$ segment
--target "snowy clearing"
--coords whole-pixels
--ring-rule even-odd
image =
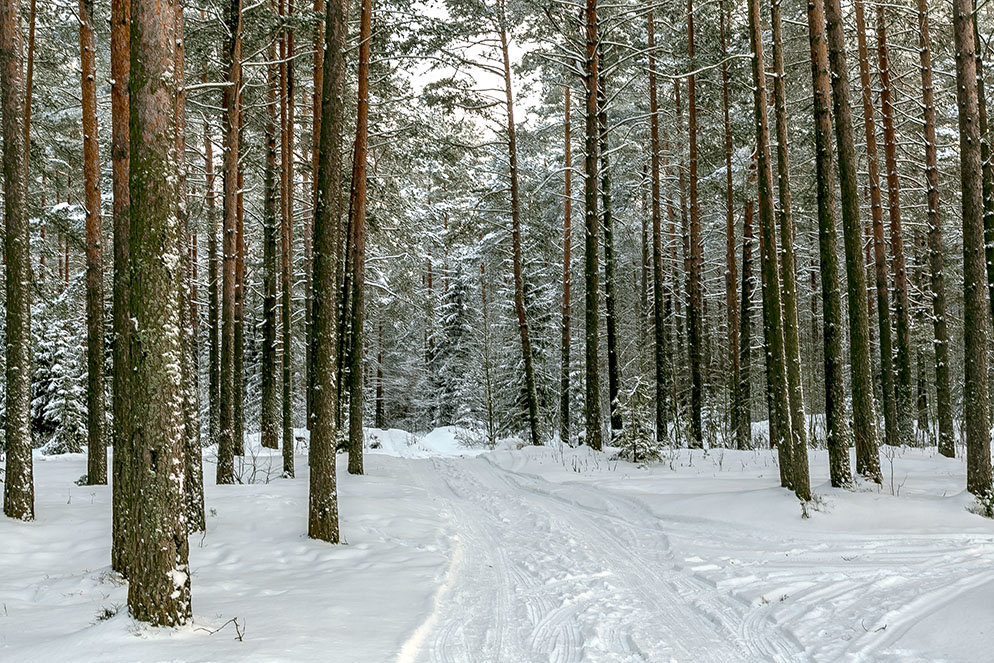
[[[994,646],[994,523],[967,511],[973,500],[962,491],[964,464],[923,449],[884,450],[885,485],[848,492],[828,488],[825,453],[811,452],[811,468],[819,502],[806,520],[794,495],[779,488],[775,458],[771,451],[676,450],[661,462],[645,468],[584,448],[467,449],[456,429],[439,429],[424,437],[397,431],[367,431],[367,477],[351,477],[339,466],[342,531],[348,545],[333,546],[306,539],[306,455],[299,456],[297,480],[278,479],[279,456],[251,441],[242,474],[257,484],[207,487],[208,534],[191,538],[195,624],[176,630],[146,629],[126,615],[126,586],[109,570],[110,488],[74,485],[85,469],[85,455],[36,456],[37,522],[0,521],[0,661],[280,661],[405,662],[536,661],[984,661]],[[212,453],[205,453],[205,476],[213,479]]]

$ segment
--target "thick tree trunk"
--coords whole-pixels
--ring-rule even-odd
[[[690,205],[689,250],[689,291],[688,322],[690,338],[691,394],[691,448],[703,446],[703,351],[703,304],[702,289],[703,251],[698,193],[698,153],[697,130],[696,77],[692,72],[688,78],[689,191]],[[689,66],[692,71],[696,65],[695,54],[694,19],[693,0],[687,0],[687,30]]]
[[[28,33],[27,56],[24,102],[24,126],[25,172],[30,182],[30,147],[32,103],[36,24],[36,0],[30,0]],[[43,242],[45,237],[44,225],[41,229],[41,238]],[[41,266],[45,267],[45,259],[43,253],[41,257]],[[43,186],[44,184],[44,172],[43,175]],[[90,29],[92,35],[92,25]],[[42,196],[44,200],[44,191]]]
[[[326,8],[324,70],[322,86],[322,114],[317,185],[317,205],[314,224],[313,323],[314,346],[312,350],[313,369],[312,418],[309,461],[309,501],[308,536],[333,543],[339,542],[339,527],[335,459],[336,440],[338,428],[338,394],[336,380],[337,316],[337,250],[342,172],[343,97],[345,82],[345,54],[347,35],[348,3],[344,0],[329,0]]]
[[[604,54],[604,42],[599,40],[598,47],[599,70],[598,75],[598,106],[599,162],[601,189],[603,238],[604,242],[604,274],[608,367],[610,427],[613,435],[620,431],[623,426],[619,398],[621,378],[619,360],[616,303],[616,261],[614,243],[614,225],[611,201],[611,177],[608,153],[609,149],[607,103],[605,79],[606,58]]]
[[[596,450],[602,449],[602,427],[601,418],[598,334],[599,306],[598,236],[599,232],[597,205],[597,154],[598,140],[597,107],[597,0],[586,0],[585,13],[585,58],[584,77],[586,98],[585,117],[585,184],[584,201],[585,223],[585,424],[586,444]]]
[[[849,487],[852,482],[849,455],[849,446],[851,438],[844,383],[844,362],[842,346],[843,323],[839,285],[839,272],[835,218],[833,149],[832,138],[831,92],[826,37],[826,24],[823,0],[811,0],[807,7],[807,18],[813,86],[820,269],[822,298],[824,356],[825,409],[831,485],[837,487]]]
[[[103,275],[99,149],[96,109],[97,105],[95,43],[92,21],[93,0],[79,0],[79,31],[81,55],[81,97],[83,133],[84,182],[86,214],[86,245],[87,403],[88,457],[86,481],[88,485],[103,485],[107,483],[106,413],[104,382]]]
[[[914,440],[914,402],[913,398],[911,333],[907,276],[900,205],[900,186],[898,174],[898,161],[894,111],[891,89],[890,68],[887,44],[884,5],[878,4],[876,8],[876,24],[878,61],[888,195],[888,206],[890,227],[891,261],[894,283],[894,310],[896,333],[895,364],[895,404],[900,444],[912,444]]]
[[[859,208],[857,167],[852,127],[848,73],[840,0],[824,0],[824,5],[837,147],[847,275],[849,309],[850,351],[854,433],[858,474],[878,483],[882,481],[880,470],[869,344],[869,329],[865,264],[862,251],[863,245]]]
[[[971,0],[953,0],[953,19],[956,57],[957,100],[959,121],[964,263],[964,412],[970,413],[966,420],[967,470],[967,489],[975,495],[982,495],[991,490],[991,469],[987,377],[987,306],[985,289],[983,183],[976,61],[976,49]]]
[[[112,480],[113,498],[111,565],[114,570],[127,577],[131,517],[129,497],[132,493],[130,468],[131,464],[130,403],[128,380],[130,376],[130,268],[129,263],[130,231],[130,194],[129,185],[130,133],[129,86],[130,68],[130,0],[111,0],[111,91],[113,206],[114,256],[113,291],[113,449]]]
[[[856,0],[854,4],[857,29],[858,53],[866,143],[866,151],[871,207],[876,299],[878,317],[882,398],[885,426],[885,442],[890,445],[899,445],[899,435],[895,397],[892,337],[884,231],[876,136],[864,13],[862,0]]]
[[[768,102],[765,79],[763,44],[759,0],[749,0],[748,6],[752,63],[752,72],[757,155],[758,197],[764,328],[766,344],[767,383],[771,403],[770,420],[771,441],[775,440],[778,448],[782,485],[792,488],[801,500],[811,499],[807,468],[806,446],[794,440],[787,378],[784,339],[784,325],[780,294],[781,287],[776,242],[776,225],[774,215],[771,160],[769,141]],[[801,451],[800,457],[794,458],[794,450]]]
[[[278,72],[276,42],[274,39],[268,49],[266,109],[265,140],[265,157],[263,215],[263,337],[260,414],[261,442],[262,447],[276,449],[279,445],[277,370],[277,207],[279,194],[277,187],[277,140]]]
[[[363,453],[364,439],[363,428],[364,291],[365,279],[365,250],[367,195],[367,169],[369,102],[369,75],[371,51],[371,22],[372,0],[362,0],[360,14],[357,115],[353,160],[352,184],[350,195],[350,224],[353,228],[352,289],[349,383],[349,437],[348,470],[350,474],[364,474]]]
[[[562,291],[560,403],[560,439],[568,445],[571,441],[570,387],[571,345],[571,276],[572,242],[572,193],[571,100],[569,77],[568,72],[564,84],[564,194]]]
[[[132,459],[134,476],[142,479],[132,485],[133,556],[129,565],[129,608],[133,618],[159,626],[180,626],[191,618],[190,585],[185,494],[183,383],[181,373],[174,369],[183,362],[180,322],[182,271],[179,266],[182,227],[177,202],[176,108],[178,84],[175,68],[175,46],[180,37],[176,23],[178,3],[171,0],[132,0],[130,103],[131,144],[142,146],[133,152],[130,164],[131,228],[131,315],[135,324],[130,338],[133,373],[129,393],[134,452]]]
[[[668,386],[666,378],[666,368],[669,364],[667,356],[665,304],[664,299],[660,191],[660,162],[659,117],[657,90],[655,49],[654,8],[650,8],[647,16],[648,38],[651,170],[652,246],[653,318],[654,340],[655,422],[655,434],[657,443],[662,443],[667,434],[666,416]]]
[[[238,240],[237,227],[239,128],[238,88],[240,84],[241,34],[241,0],[229,0],[225,17],[229,35],[226,45],[225,62],[228,72],[228,84],[223,90],[224,128],[223,235],[223,268],[221,302],[220,402],[220,430],[216,476],[216,484],[234,484],[234,457],[236,449],[235,414],[235,287],[237,244]]]
[[[30,233],[27,209],[25,168],[26,150],[24,127],[24,93],[21,57],[21,20],[19,0],[1,0],[0,5],[0,106],[3,141],[2,159],[4,206],[4,259],[6,270],[6,419],[5,424],[6,468],[4,484],[4,514],[12,518],[28,521],[34,519],[34,499],[30,403],[31,397],[31,303]]]
[[[780,264],[783,294],[783,309],[784,341],[788,395],[791,418],[795,490],[804,491],[803,484],[810,482],[807,458],[807,435],[801,367],[798,319],[798,293],[795,254],[795,228],[791,205],[789,150],[780,5],[780,0],[772,0],[771,5],[771,22],[773,42],[774,86],[774,104],[776,119],[777,163],[779,204],[778,217],[781,246]],[[809,485],[807,491],[810,498]]]
[[[925,148],[926,194],[928,229],[928,255],[934,339],[936,403],[938,428],[938,450],[943,456],[954,457],[955,451],[950,382],[949,355],[949,332],[946,324],[944,263],[937,157],[934,92],[932,80],[931,45],[929,31],[928,8],[926,0],[917,0],[918,18]]]

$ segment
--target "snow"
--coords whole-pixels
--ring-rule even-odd
[[[827,455],[811,451],[812,484],[818,497],[805,511],[790,492],[779,488],[775,454],[771,451],[671,450],[657,463],[640,466],[586,448],[528,447],[507,440],[491,451],[462,429],[448,428],[417,436],[398,430],[367,430],[366,477],[347,475],[344,456],[338,459],[343,545],[333,546],[306,538],[306,447],[298,446],[297,479],[279,478],[280,452],[260,448],[257,434],[247,439],[247,454],[237,472],[248,484],[206,487],[208,532],[190,538],[194,623],[179,629],[150,629],[131,620],[126,609],[127,584],[109,570],[110,490],[73,484],[85,470],[85,455],[35,456],[38,520],[29,524],[0,518],[0,661],[139,661],[498,661],[987,661],[994,639],[994,523],[971,512],[972,500],[964,491],[965,462],[920,449],[893,449],[882,455],[884,486],[861,484],[852,492],[827,485]],[[214,452],[205,448],[205,465],[213,464]]]

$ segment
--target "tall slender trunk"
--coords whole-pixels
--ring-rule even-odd
[[[619,400],[620,376],[616,304],[616,261],[614,243],[614,225],[611,201],[611,177],[609,159],[609,137],[606,88],[605,81],[606,58],[604,52],[604,40],[598,42],[599,71],[598,76],[598,117],[600,182],[601,180],[602,223],[604,246],[604,273],[608,368],[610,427],[613,434],[623,427]]]
[[[132,485],[133,556],[129,565],[128,605],[133,618],[159,626],[179,626],[191,619],[190,582],[185,494],[183,383],[181,372],[175,369],[182,363],[181,300],[182,270],[167,257],[180,257],[183,228],[177,202],[176,108],[179,82],[175,69],[176,43],[182,39],[176,21],[179,2],[172,0],[132,0],[130,103],[131,145],[142,147],[133,151],[130,164],[131,228],[131,316],[134,321],[131,356],[134,371],[130,386],[133,476],[141,476],[141,485]]]
[[[239,100],[241,45],[241,0],[229,0],[226,10],[226,25],[228,32],[225,54],[225,64],[228,70],[227,85],[223,88],[224,130],[223,229],[223,272],[221,294],[221,319],[220,386],[220,430],[216,479],[217,484],[234,484],[234,458],[236,447],[235,418],[235,285],[237,244],[238,240],[237,223],[239,129]]]
[[[205,525],[202,462],[202,447],[200,435],[200,408],[198,374],[196,359],[198,348],[193,304],[194,270],[190,242],[191,233],[188,214],[187,195],[185,96],[185,50],[184,25],[181,2],[175,4],[174,78],[176,82],[175,131],[177,214],[179,220],[180,276],[176,295],[179,299],[182,385],[184,420],[184,445],[183,456],[186,472],[185,489],[187,524],[189,531],[204,531]]]
[[[309,468],[308,536],[333,543],[339,542],[339,527],[335,459],[336,440],[338,427],[338,394],[336,381],[337,289],[338,224],[342,173],[341,168],[348,5],[347,0],[329,0],[326,11],[324,63],[323,67],[321,125],[314,232],[313,301],[313,382]]]
[[[368,127],[369,117],[369,75],[371,51],[371,22],[372,0],[362,0],[360,15],[357,111],[356,136],[354,145],[352,183],[350,195],[350,223],[353,227],[352,290],[349,386],[349,439],[348,470],[350,474],[364,474],[363,453],[363,400],[365,243],[366,233]]]
[[[315,23],[313,42],[314,57],[313,66],[313,82],[311,155],[312,181],[312,210],[305,228],[304,246],[305,332],[305,389],[306,426],[309,431],[312,425],[311,419],[313,391],[313,362],[312,358],[313,342],[313,255],[314,225],[318,203],[318,179],[321,133],[324,51],[324,26],[325,0],[314,0],[313,10],[318,19]]]
[[[967,451],[967,489],[977,496],[991,491],[991,469],[987,377],[987,306],[985,288],[982,161],[978,103],[978,81],[976,63],[976,47],[971,0],[953,0],[953,19],[956,57],[957,101],[959,122],[964,264],[964,412],[970,413],[965,422]]]
[[[779,204],[778,216],[781,246],[780,262],[783,296],[783,313],[784,342],[788,396],[791,417],[795,489],[810,496],[809,470],[808,466],[806,420],[801,369],[798,321],[798,294],[795,253],[795,228],[791,205],[789,150],[780,4],[780,0],[771,0],[771,21],[773,44],[774,84],[774,105],[776,117],[777,165]]]
[[[655,48],[654,8],[650,7],[647,15],[648,37],[650,123],[651,177],[653,314],[654,340],[655,418],[655,433],[657,443],[661,443],[666,437],[666,422],[667,392],[666,367],[670,365],[667,360],[666,325],[663,280],[662,240],[661,227],[659,114],[657,92]]]
[[[784,325],[780,294],[780,279],[773,200],[771,157],[769,143],[768,102],[766,88],[759,0],[749,0],[748,8],[752,59],[752,70],[757,150],[758,197],[764,324],[768,391],[771,402],[770,423],[771,442],[775,437],[778,448],[782,485],[792,488],[801,500],[810,500],[810,488],[807,473],[806,447],[800,445],[794,440],[788,389],[784,340]],[[803,455],[798,458],[792,457],[798,446]]]
[[[378,317],[377,326],[377,355],[376,360],[377,368],[376,372],[374,424],[377,428],[381,429],[385,428],[385,406],[383,376],[383,313],[381,311]]]
[[[691,393],[691,447],[703,446],[703,338],[703,308],[702,285],[703,251],[698,193],[698,153],[697,130],[696,76],[693,72],[688,77],[689,188],[690,210],[689,245],[689,292],[688,321],[690,337]],[[687,31],[689,64],[692,71],[696,65],[695,49],[693,0],[687,0]]]
[[[282,324],[282,430],[284,475],[294,476],[294,437],[292,416],[293,406],[293,350],[292,315],[293,288],[292,252],[294,205],[294,127],[295,123],[294,102],[294,36],[291,22],[284,38],[283,57],[281,61],[281,112],[285,111],[282,117],[282,167],[281,266],[282,298],[281,304]],[[293,0],[287,0],[287,13],[292,16],[294,7]]]
[[[877,483],[882,481],[880,470],[869,344],[869,329],[865,264],[862,252],[863,244],[858,195],[858,177],[852,126],[848,74],[840,0],[824,0],[829,61],[836,134],[847,275],[849,309],[850,349],[854,434],[855,440],[857,473]]]
[[[5,423],[6,469],[4,485],[4,514],[12,518],[28,521],[34,519],[34,499],[30,405],[31,393],[30,233],[27,209],[26,180],[24,173],[27,146],[24,131],[24,85],[21,60],[21,20],[19,0],[3,0],[0,4],[0,105],[3,141],[2,157],[4,208],[4,260],[6,268],[6,419]]]
[[[585,424],[586,444],[596,450],[602,449],[602,425],[601,418],[598,334],[599,308],[598,236],[597,189],[597,155],[598,137],[597,114],[597,0],[586,0],[585,11],[585,51],[584,74],[586,100],[585,115],[585,181],[584,202],[585,224]]]
[[[130,375],[130,273],[129,258],[130,236],[130,201],[129,178],[130,146],[129,122],[130,34],[130,0],[111,0],[111,107],[112,139],[111,143],[113,191],[113,389],[112,395],[113,427],[112,499],[113,503],[111,565],[114,570],[127,577],[130,531],[131,458],[130,407],[128,380]]]
[[[752,267],[754,206],[751,194],[745,203],[744,210],[742,260],[741,278],[742,288],[741,298],[739,362],[740,366],[739,382],[736,391],[736,410],[738,414],[736,434],[736,445],[739,450],[752,449],[751,416],[751,355],[752,301],[755,288]],[[755,180],[755,163],[750,166],[749,184],[753,184]]]
[[[725,167],[725,213],[725,301],[728,330],[728,343],[730,374],[729,378],[731,409],[731,429],[736,430],[739,417],[736,392],[738,388],[740,367],[739,358],[739,320],[736,288],[737,282],[735,227],[732,160],[732,141],[729,108],[729,74],[727,61],[726,26],[727,17],[724,0],[719,0],[719,31],[722,60],[722,97]],[[774,60],[777,52],[775,47]]]
[[[520,201],[518,174],[516,134],[510,61],[508,51],[507,21],[505,11],[504,0],[500,0],[500,11],[498,28],[502,54],[507,118],[508,146],[512,228],[514,295],[514,304],[519,328],[523,361],[528,414],[529,436],[531,444],[538,445],[542,443],[539,435],[538,404],[533,363],[533,353],[527,319],[524,288]],[[594,101],[594,113],[596,114],[596,95]]]
[[[263,190],[263,335],[260,413],[260,443],[264,448],[279,448],[277,373],[277,208],[279,192],[277,186],[277,118],[279,75],[278,71],[276,41],[272,40],[268,49],[266,108],[264,135],[265,145],[265,164]],[[271,10],[275,10],[275,3],[271,2]]]
[[[900,443],[894,388],[893,352],[884,229],[882,214],[882,200],[879,175],[875,124],[863,4],[863,0],[856,0],[854,4],[857,27],[858,53],[866,143],[866,152],[871,206],[874,266],[879,333],[881,384],[885,426],[885,443],[894,446]]]
[[[568,445],[571,440],[570,388],[571,342],[571,271],[572,237],[572,196],[571,95],[568,71],[564,83],[564,189],[563,234],[563,255],[561,325],[561,365],[560,388],[560,439]]]
[[[88,458],[86,481],[88,485],[103,485],[107,483],[106,415],[104,383],[103,277],[99,148],[97,118],[95,43],[92,21],[93,0],[79,0],[79,31],[81,54],[81,85],[84,167],[84,182],[86,214],[86,255],[87,401]]]
[[[924,122],[927,218],[928,222],[928,254],[934,340],[936,403],[936,410],[938,426],[938,450],[943,456],[954,457],[955,450],[951,398],[949,361],[949,334],[946,322],[945,297],[945,284],[943,262],[942,220],[940,212],[939,175],[937,160],[935,110],[927,0],[917,0],[918,15],[923,117]]]
[[[218,236],[220,232],[220,221],[216,209],[215,176],[213,152],[214,148],[209,124],[206,114],[203,119],[205,166],[206,210],[208,230],[208,404],[208,446],[217,446],[220,435],[220,372],[219,317],[220,263]],[[205,70],[201,79],[207,83],[207,74]]]
[[[912,358],[908,287],[900,205],[900,191],[894,111],[891,89],[890,66],[888,53],[884,9],[883,4],[877,4],[876,12],[877,48],[887,180],[891,251],[891,261],[894,283],[894,313],[896,320],[896,351],[894,356],[896,364],[895,402],[899,440],[902,444],[911,444],[914,440],[914,409],[912,375]]]
[[[233,429],[234,451],[236,456],[244,456],[244,415],[245,391],[244,370],[245,348],[245,309],[244,304],[246,288],[245,280],[246,274],[246,238],[244,226],[244,163],[239,159],[237,171],[235,262],[234,305],[234,376]],[[240,88],[237,101],[239,116],[238,121],[239,145],[245,144],[245,111]]]
[[[839,271],[835,217],[831,95],[826,37],[826,24],[823,0],[811,0],[807,6],[807,17],[814,103],[814,125],[816,156],[816,175],[823,324],[826,439],[829,455],[831,486],[846,487],[852,483],[849,455],[849,444],[851,439],[844,383],[844,363],[842,347],[843,323],[839,285]]]

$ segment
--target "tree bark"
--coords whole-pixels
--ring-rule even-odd
[[[319,151],[321,130],[324,52],[324,24],[325,4],[324,0],[314,0],[313,10],[318,19],[315,23],[313,42],[314,57],[313,66],[313,84],[311,153],[312,181],[312,209],[305,227],[304,247],[305,331],[305,391],[306,429],[311,430],[313,384],[312,378],[313,368],[312,354],[313,344],[313,250],[314,224],[317,208],[318,190]]]
[[[363,451],[364,442],[363,425],[363,387],[365,250],[367,195],[367,164],[369,108],[369,75],[371,51],[371,22],[372,0],[361,0],[360,16],[357,115],[353,162],[352,184],[350,195],[350,223],[354,231],[352,266],[352,291],[349,386],[349,437],[348,470],[350,474],[364,474]]]
[[[585,181],[584,202],[585,224],[585,425],[586,444],[596,450],[602,449],[602,427],[601,418],[598,334],[599,306],[598,236],[599,230],[597,207],[597,149],[598,145],[597,100],[597,0],[586,0],[585,11],[585,51],[584,74],[586,100],[585,115]]]
[[[206,208],[208,228],[208,361],[208,446],[217,446],[220,436],[220,383],[221,379],[219,334],[220,312],[219,304],[220,276],[220,263],[218,236],[221,230],[216,208],[215,174],[210,124],[205,115],[203,121],[205,166]],[[206,70],[203,75],[203,81],[207,81]]]
[[[936,402],[936,410],[939,434],[938,441],[938,452],[947,457],[955,457],[955,451],[950,382],[949,355],[949,333],[946,325],[944,263],[937,158],[934,91],[932,80],[931,45],[929,30],[928,8],[926,0],[917,0],[923,111],[928,231],[928,255],[934,339]]]
[[[325,20],[325,45],[322,90],[322,115],[317,185],[317,204],[314,227],[313,320],[314,346],[312,350],[313,371],[312,418],[309,463],[309,503],[308,536],[333,543],[339,542],[339,526],[335,463],[338,420],[336,372],[337,324],[337,254],[339,205],[342,174],[341,167],[348,4],[345,0],[330,0],[327,4]]]
[[[959,121],[964,263],[964,411],[969,413],[965,423],[967,451],[967,489],[977,496],[991,491],[991,471],[987,377],[987,306],[985,290],[983,181],[976,61],[976,48],[971,0],[955,0],[953,4],[953,20],[956,60],[957,100]]]
[[[739,321],[738,302],[736,290],[737,280],[734,204],[732,160],[732,140],[729,110],[729,76],[727,56],[726,22],[728,18],[723,0],[719,0],[719,31],[722,61],[722,100],[724,139],[725,173],[725,239],[725,301],[728,330],[729,361],[730,373],[731,430],[737,430],[739,414],[737,407],[737,391],[740,379],[739,346]],[[777,51],[775,47],[774,52],[775,61]]]
[[[130,268],[129,263],[130,231],[130,196],[129,183],[130,137],[129,83],[130,73],[130,0],[111,0],[111,91],[113,206],[114,243],[113,304],[113,447],[112,482],[113,498],[111,567],[127,578],[130,515],[131,445],[128,380],[130,376]]]
[[[666,413],[668,384],[666,378],[667,356],[665,305],[664,299],[660,191],[660,168],[659,115],[657,91],[655,48],[654,8],[650,7],[647,16],[649,72],[649,81],[651,173],[652,257],[654,352],[655,412],[655,434],[657,443],[661,443],[667,436]]]
[[[757,155],[758,195],[764,329],[766,340],[767,386],[771,403],[770,420],[771,442],[775,439],[778,449],[782,485],[792,488],[801,500],[810,500],[810,488],[807,473],[806,447],[798,444],[793,437],[787,379],[784,340],[784,326],[780,295],[780,279],[776,241],[776,225],[774,217],[771,159],[769,141],[768,102],[765,79],[764,58],[759,0],[749,0],[748,6],[752,65],[753,92]],[[799,445],[803,455],[797,459],[792,456]]]
[[[875,126],[863,4],[862,0],[855,0],[854,5],[856,18],[861,89],[866,141],[866,150],[871,208],[877,311],[878,315],[882,401],[885,425],[885,443],[894,446],[899,444],[898,418],[895,396],[892,337],[885,242]]]
[[[840,0],[824,0],[824,4],[836,139],[838,146],[838,160],[848,288],[853,417],[857,473],[877,483],[882,481],[879,462],[869,343],[869,330],[865,264],[862,252],[863,243],[859,209],[857,165],[853,137],[848,76]]]
[[[31,301],[30,234],[27,206],[25,169],[26,149],[24,126],[24,85],[21,60],[21,20],[19,0],[1,0],[0,5],[0,111],[2,115],[3,148],[2,153],[4,208],[4,260],[6,268],[6,419],[5,424],[6,468],[4,484],[4,514],[12,518],[27,521],[34,519],[34,499],[30,402],[31,398]]]
[[[236,447],[235,416],[235,288],[237,244],[238,240],[237,223],[239,128],[239,98],[241,46],[241,0],[229,0],[225,16],[228,33],[225,55],[225,64],[228,70],[227,85],[223,90],[224,128],[223,235],[223,268],[221,301],[220,406],[220,430],[216,476],[216,484],[234,484],[234,458]]]
[[[835,218],[833,149],[832,138],[831,92],[826,37],[826,24],[823,0],[811,0],[807,7],[807,16],[814,99],[814,125],[816,156],[816,177],[819,235],[819,248],[823,322],[825,400],[826,425],[831,485],[835,487],[849,487],[852,483],[849,455],[849,446],[851,438],[844,383],[844,363],[842,345],[843,323],[839,285],[839,272]]]
[[[754,207],[751,195],[746,201],[744,207],[742,262],[741,276],[742,288],[741,300],[739,361],[740,367],[739,381],[736,391],[736,410],[738,414],[736,433],[736,445],[738,449],[744,450],[753,448],[751,426],[751,340],[752,303],[755,287],[752,271],[752,264]],[[751,163],[750,169],[749,184],[753,184],[755,180],[755,164]]]
[[[563,242],[562,300],[561,313],[561,364],[560,387],[560,439],[568,445],[571,441],[570,386],[571,346],[571,278],[572,232],[572,200],[571,93],[568,72],[564,82],[564,185]]]
[[[191,619],[190,584],[185,493],[183,386],[181,372],[176,370],[183,360],[180,321],[182,271],[180,267],[180,236],[183,231],[177,204],[176,114],[178,85],[175,68],[175,49],[179,34],[176,23],[177,2],[170,0],[132,0],[130,103],[131,144],[142,146],[132,154],[130,174],[132,260],[130,312],[135,324],[130,338],[133,374],[129,394],[134,453],[132,458],[134,476],[141,479],[131,485],[134,527],[128,603],[132,618],[159,626],[179,626]]]
[[[798,319],[798,293],[795,254],[795,228],[791,201],[789,153],[780,0],[772,0],[771,5],[771,21],[773,44],[774,84],[774,104],[776,119],[777,163],[779,205],[778,216],[781,246],[780,266],[783,292],[782,308],[788,397],[791,418],[795,490],[799,490],[810,498],[810,485],[807,455],[807,435],[801,367]]]
[[[264,194],[263,207],[263,331],[260,418],[260,441],[263,448],[279,448],[277,373],[277,209],[279,193],[277,187],[277,128],[278,86],[282,81],[278,81],[277,49],[275,38],[268,47],[267,86],[266,102]],[[275,10],[275,2],[271,2],[271,10]]]
[[[282,189],[281,265],[282,299],[281,303],[283,356],[282,361],[282,429],[284,474],[291,477],[294,473],[294,435],[292,418],[293,400],[293,348],[292,315],[293,290],[292,251],[294,195],[294,72],[293,68],[294,54],[294,34],[291,26],[284,36],[284,56],[281,60],[281,110],[285,109],[282,133]],[[294,7],[293,0],[287,0],[288,14],[292,15]]]
[[[690,337],[691,393],[691,448],[703,446],[703,334],[702,268],[703,264],[700,212],[698,196],[698,152],[697,129],[696,77],[692,72],[688,77],[688,112],[690,217],[689,240],[689,292],[688,321]],[[696,65],[695,49],[693,0],[687,0],[687,31],[689,64],[692,71]]]
[[[894,111],[892,96],[884,10],[883,4],[876,7],[876,24],[878,61],[888,195],[888,205],[890,228],[891,258],[894,284],[894,310],[896,333],[895,364],[895,404],[900,444],[910,444],[914,443],[914,407],[912,377],[912,358],[908,287],[900,203],[900,189]]]
[[[97,104],[96,81],[95,42],[92,21],[93,0],[79,0],[79,31],[81,55],[81,98],[83,135],[84,180],[86,215],[86,249],[87,401],[88,459],[86,481],[88,485],[103,485],[107,483],[106,412],[104,382],[103,276],[99,147],[96,108]]]

